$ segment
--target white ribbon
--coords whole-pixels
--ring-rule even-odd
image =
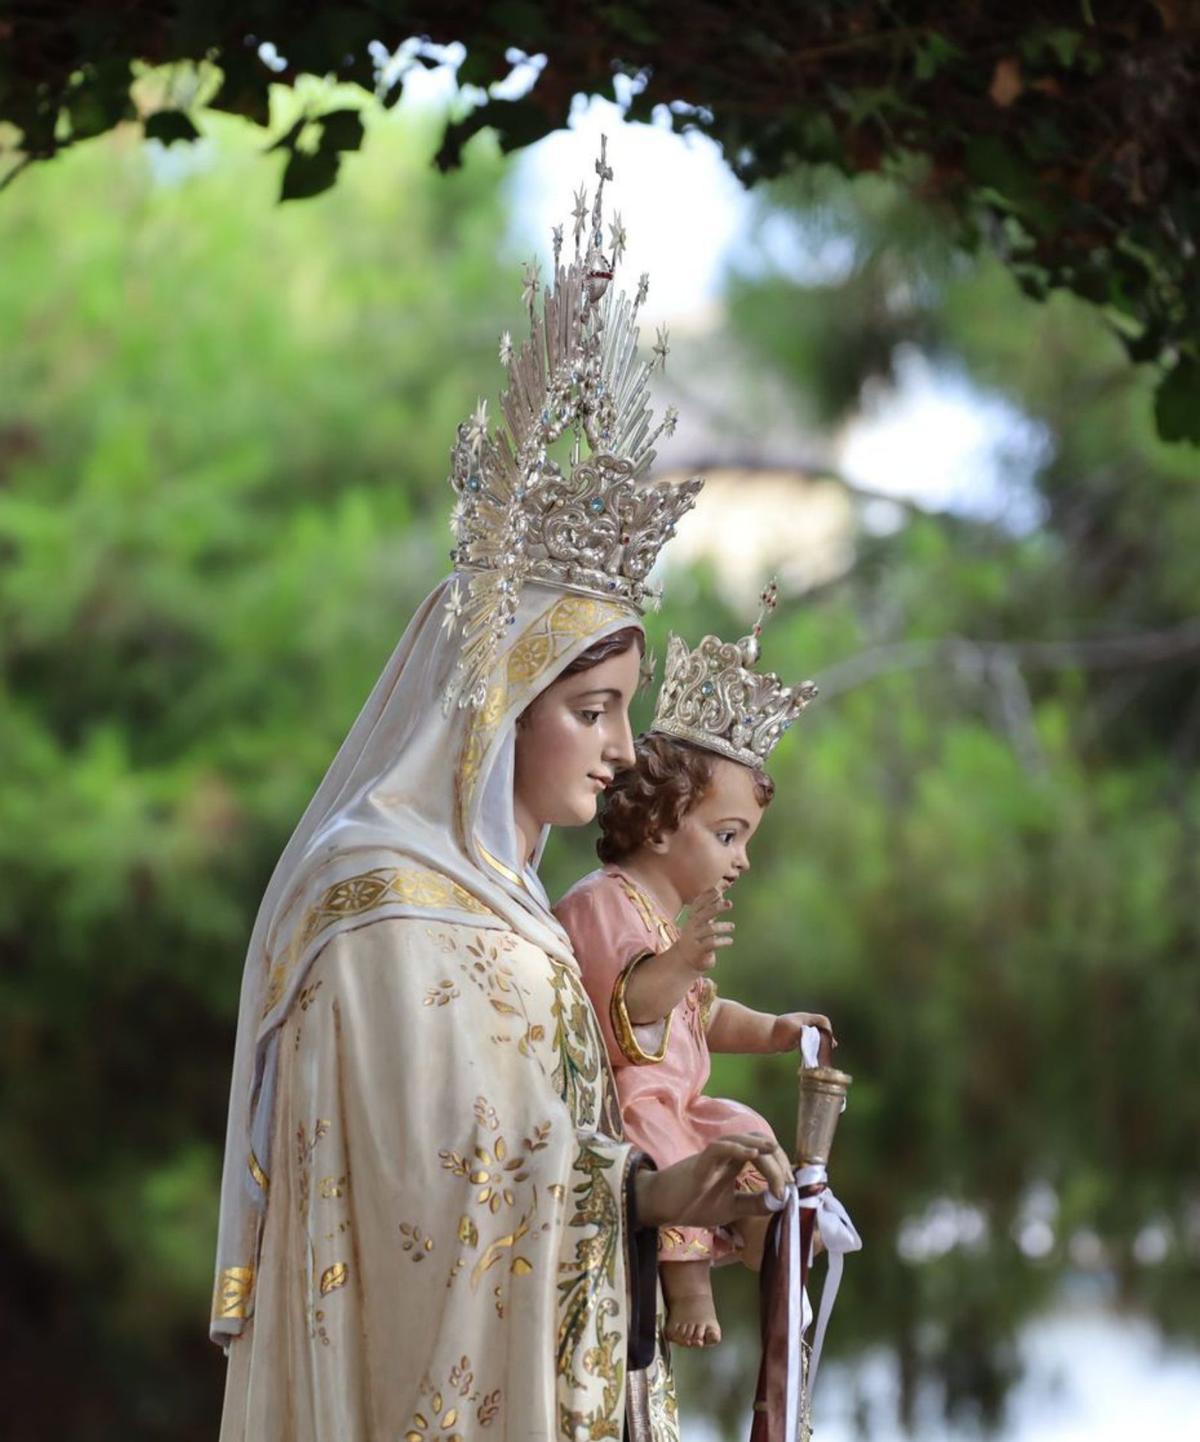
[[[787,1215],[776,1234],[777,1249],[783,1224],[787,1227],[789,1244],[787,1362],[785,1422],[785,1442],[796,1442],[803,1400],[805,1414],[811,1414],[812,1396],[826,1333],[843,1274],[845,1253],[860,1250],[863,1243],[845,1209],[828,1187],[826,1167],[816,1164],[797,1168],[783,1198],[767,1194],[766,1203],[770,1211],[787,1210]],[[828,1256],[828,1272],[822,1293],[806,1383],[803,1371],[801,1341],[813,1315],[801,1280],[799,1210],[813,1210],[816,1214],[805,1265],[811,1271],[813,1244],[818,1229]],[[805,1066],[816,1066],[821,1033],[814,1027],[803,1028],[800,1047]],[[814,1194],[801,1197],[800,1192],[819,1185],[823,1188]]]

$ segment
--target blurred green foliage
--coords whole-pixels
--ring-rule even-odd
[[[482,141],[465,171],[440,179],[428,165],[436,124],[391,117],[338,193],[307,207],[277,207],[272,176],[234,122],[209,117],[205,142],[185,159],[137,140],[82,147],[12,194],[1,223],[0,325],[9,341],[0,360],[0,751],[5,765],[0,797],[0,1027],[0,1252],[6,1265],[4,1377],[72,1372],[72,1389],[28,1390],[15,1437],[213,1436],[224,1364],[204,1335],[238,972],[258,899],[279,851],[414,607],[445,567],[450,539],[442,490],[455,425],[499,375],[495,339],[515,312],[517,266],[501,246],[507,226],[499,162]]]
[[[764,219],[792,218],[798,254],[838,256],[827,283],[800,283],[783,267],[754,268],[731,285],[731,328],[749,354],[789,380],[802,406],[832,425],[894,383],[906,347],[1017,405],[1047,439],[1010,487],[1029,494],[998,523],[916,515],[884,540],[863,539],[853,571],[770,626],[768,661],[785,676],[829,672],[834,687],[795,727],[772,765],[780,790],[757,839],[756,870],[734,896],[739,942],[722,965],[726,989],[768,1008],[801,1005],[831,1013],[843,1042],[839,1062],[857,1075],[835,1157],[834,1182],[869,1244],[850,1264],[833,1331],[835,1352],[880,1342],[897,1358],[902,1417],[915,1424],[922,1389],[932,1390],[961,1425],[1001,1425],[1020,1323],[1050,1301],[1065,1277],[1087,1270],[1177,1338],[1199,1338],[1200,1084],[1197,1079],[1200,690],[1198,671],[1200,477],[1187,450],[1162,444],[1153,425],[1153,375],[1133,373],[1092,312],[1064,297],[1030,306],[996,265],[966,263],[893,187],[827,180],[778,190],[764,203]],[[717,1058],[713,1086],[757,1097],[786,1137],[795,1105],[782,1060]],[[1088,643],[1113,635],[1135,638],[1118,661],[1043,664],[1036,642]],[[951,1246],[917,1226],[951,1203],[982,1211],[987,1235]],[[910,666],[911,642],[959,637],[958,664]],[[870,682],[838,692],[838,662],[855,653],[881,658]],[[736,1375],[716,1405],[732,1436],[745,1407],[745,1377]],[[1011,643],[1030,661],[1011,675],[989,660],[989,645]],[[1033,1219],[1049,1219],[1052,1234],[1023,1256],[1016,1238]],[[685,1365],[685,1385],[700,1390],[704,1360]],[[1042,518],[1034,528],[1009,523],[1031,508]]]
[[[477,140],[464,170],[440,178],[428,166],[438,126],[388,116],[333,192],[302,206],[276,207],[277,180],[229,121],[206,115],[197,147],[170,152],[118,134],[35,169],[0,209],[0,622],[0,949],[0,1331],[13,1441],[214,1436],[224,1364],[205,1336],[233,1026],[244,944],[269,870],[412,610],[446,566],[446,459],[456,423],[499,382],[495,338],[521,319],[498,156]],[[754,1005],[830,1011],[856,1082],[836,1154],[836,1186],[869,1244],[850,1264],[830,1343],[837,1354],[881,1344],[898,1358],[906,1416],[928,1382],[960,1418],[1000,1418],[1016,1332],[1070,1268],[1069,1238],[1091,1228],[1121,1295],[1181,1335],[1197,1336],[1196,908],[1200,698],[1191,664],[1044,668],[1025,675],[1028,715],[1017,734],[987,668],[882,666],[869,684],[827,692],[777,752],[777,794],[736,897],[737,945],[722,963],[722,990]],[[884,190],[771,199],[852,239],[855,261],[823,289],[762,272],[732,289],[737,338],[826,417],[842,416],[910,343],[1012,397],[1053,439],[1032,482],[1044,519],[1033,531],[934,515],[860,542],[853,571],[771,621],[769,663],[786,677],[829,672],[848,657],[920,638],[1073,639],[1166,630],[1200,613],[1196,484],[1182,457],[1155,439],[1152,388],[1082,305],[1026,303],[1002,272],[956,259]],[[791,1060],[718,1057],[713,1087],[759,1105],[786,1139],[795,1110]],[[704,573],[677,576],[652,637],[742,626]],[[735,1425],[753,1382],[744,1368],[704,1358],[684,1366],[684,1400]],[[918,1261],[905,1229],[949,1198],[987,1217],[984,1239]],[[1057,1195],[1052,1245],[1032,1261],[1013,1242],[1039,1185]],[[553,896],[594,863],[586,834],[555,836],[544,871]],[[754,1309],[747,1278],[726,1272],[717,1283],[728,1335],[749,1339]],[[1135,1262],[1135,1237],[1160,1221],[1170,1241],[1160,1266]]]

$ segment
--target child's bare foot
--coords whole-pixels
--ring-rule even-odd
[[[691,1295],[669,1302],[664,1330],[665,1336],[671,1342],[682,1346],[700,1348],[712,1346],[720,1342],[721,1334],[711,1296]]]
[[[722,1340],[711,1289],[710,1263],[698,1259],[694,1261],[674,1261],[661,1263],[660,1271],[667,1314],[664,1332],[668,1340],[683,1346],[702,1348],[712,1346]]]

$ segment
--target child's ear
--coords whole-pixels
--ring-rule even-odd
[[[669,843],[666,837],[661,833],[656,833],[645,840],[644,845],[650,850],[658,854],[665,854],[669,849]]]

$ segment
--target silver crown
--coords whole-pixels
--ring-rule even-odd
[[[532,331],[518,352],[506,331],[499,344],[508,384],[501,402],[505,423],[489,432],[486,400],[458,430],[449,480],[458,497],[450,523],[457,542],[450,557],[459,572],[447,597],[445,623],[450,633],[462,630],[461,655],[447,694],[447,704],[482,706],[489,674],[505,630],[514,622],[522,587],[527,581],[626,603],[639,612],[659,599],[646,579],[660,551],[704,484],[699,477],[677,484],[645,481],[659,435],[674,433],[677,412],[669,407],[653,430],[648,394],[650,378],[669,353],[667,330],[659,328],[651,360],[637,360],[637,316],[649,286],[643,273],[633,300],[610,285],[627,239],[618,213],[610,224],[611,259],[602,251],[602,190],[612,174],[603,137],[596,169],[599,179],[589,220],[585,189],[575,192],[573,260],[560,264],[563,228],[553,229],[554,283],[543,292],[540,318],[536,306],[541,285],[536,261],[525,268],[523,295]],[[565,470],[549,449],[563,437]]]
[[[751,767],[761,767],[784,732],[817,695],[817,686],[809,680],[786,688],[774,673],[759,673],[751,669],[760,658],[760,637],[764,619],[777,603],[777,587],[773,581],[762,593],[762,609],[750,634],[735,643],[724,643],[715,635],[705,636],[692,651],[678,635],[669,635],[664,676],[651,731],[677,737]]]

